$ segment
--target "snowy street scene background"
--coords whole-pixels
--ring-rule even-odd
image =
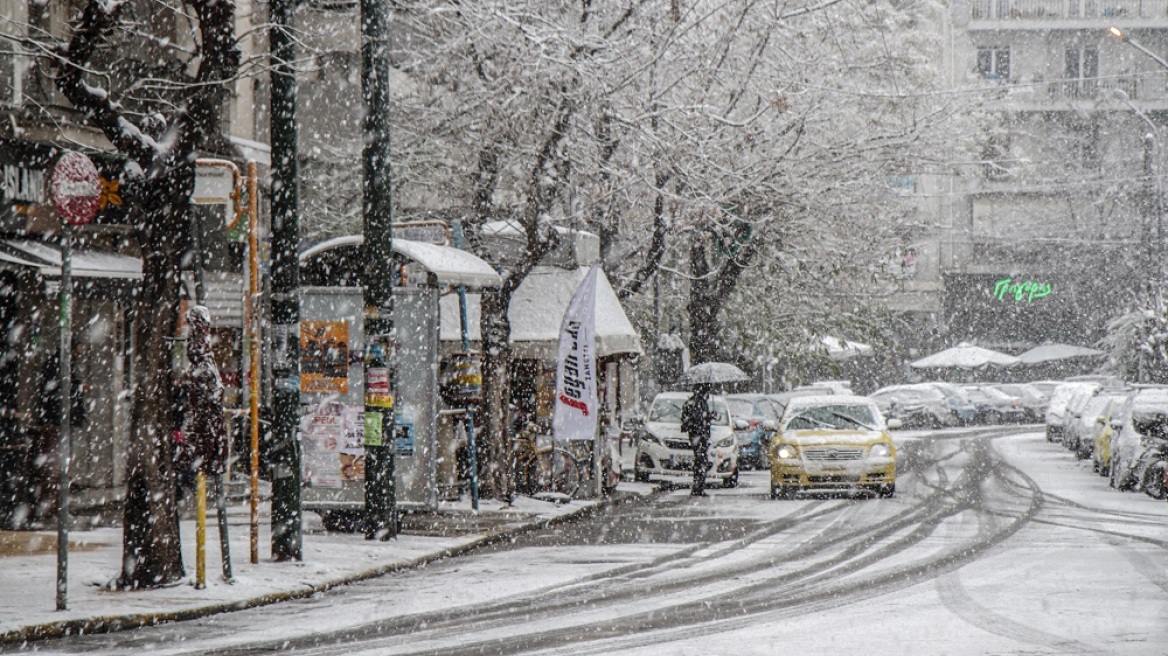
[[[0,590],[0,651],[50,653],[773,653],[777,645],[813,654],[860,650],[910,654],[1163,653],[1168,465],[1168,308],[1165,304],[1165,130],[1168,123],[1168,0],[790,0],[0,0]]]

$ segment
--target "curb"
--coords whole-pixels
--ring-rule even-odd
[[[661,488],[656,488],[648,495],[632,494],[606,498],[598,503],[582,507],[577,511],[547,518],[515,523],[485,534],[469,543],[406,561],[384,565],[343,577],[295,589],[228,603],[220,603],[182,610],[76,619],[33,625],[0,633],[0,644],[7,644],[38,641],[77,635],[109,633],[168,623],[192,620],[223,613],[250,609],[305,598],[338,587],[401,571],[415,569],[450,558],[464,555],[478,549],[536,531],[556,526],[592,516],[598,512],[649,497],[659,492]]]

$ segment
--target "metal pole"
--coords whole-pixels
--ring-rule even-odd
[[[301,450],[296,436],[300,398],[298,220],[298,178],[296,109],[297,87],[293,63],[295,52],[292,32],[294,8],[293,0],[272,0],[270,5],[271,23],[269,34],[272,61],[271,80],[272,224],[271,308],[272,318],[273,417],[271,458],[272,462],[272,554],[275,561],[302,560]]]
[[[381,0],[360,0],[361,24],[362,84],[365,109],[363,142],[363,251],[366,358],[366,428],[380,431],[380,440],[366,435],[365,529],[367,539],[388,539],[397,535],[397,512],[395,478],[394,402],[396,349],[393,340],[393,286],[391,162],[390,124],[389,120],[390,96],[389,25],[388,4]]]
[[[196,510],[196,572],[195,589],[205,589],[206,583],[206,474],[200,470],[196,475],[196,488],[195,492]]]
[[[249,357],[249,422],[250,426],[249,455],[249,485],[250,489],[249,540],[250,562],[258,565],[259,521],[258,517],[259,495],[259,392],[260,350],[256,304],[259,288],[258,223],[258,184],[257,165],[254,160],[247,163],[249,277],[248,301],[245,308]]]
[[[71,443],[71,405],[72,401],[71,342],[72,319],[71,312],[72,275],[71,268],[72,226],[66,221],[62,221],[62,268],[60,293],[58,391],[61,406],[58,448],[58,511],[56,605],[58,611],[67,610],[68,570],[68,540]]]
[[[475,511],[479,510],[479,482],[478,477],[474,417],[474,409],[472,405],[467,407],[466,414],[466,428],[468,444],[468,464],[472,507]],[[461,346],[463,352],[469,352],[468,322],[466,290],[465,285],[460,284],[458,287],[460,314]],[[455,219],[453,223],[453,231],[454,247],[461,249],[463,244],[463,236],[461,220]]]

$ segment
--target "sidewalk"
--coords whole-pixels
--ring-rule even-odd
[[[303,562],[277,563],[271,560],[269,505],[261,505],[259,563],[249,563],[248,506],[244,503],[229,507],[230,546],[234,583],[223,582],[215,509],[208,509],[207,544],[207,588],[195,590],[195,522],[184,519],[180,528],[187,579],[169,588],[134,591],[113,591],[106,586],[120,571],[122,528],[116,527],[69,531],[68,611],[56,611],[56,531],[0,531],[0,590],[8,591],[0,597],[0,644],[81,632],[104,632],[169,621],[183,620],[305,597],[325,589],[454,556],[495,541],[554,524],[652,493],[654,486],[623,481],[612,498],[601,500],[574,500],[562,506],[521,496],[509,508],[497,501],[483,500],[477,513],[471,511],[469,499],[441,504],[438,513],[405,516],[402,535],[388,542],[366,541],[362,534],[325,532],[316,513],[304,514]]]

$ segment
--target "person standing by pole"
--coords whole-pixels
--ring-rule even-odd
[[[205,476],[209,474],[214,477],[216,495],[221,499],[224,493],[222,477],[226,470],[228,454],[227,431],[224,413],[224,390],[219,370],[213,356],[211,341],[211,317],[206,307],[194,306],[186,314],[190,331],[188,343],[188,357],[191,364],[184,384],[187,400],[187,436],[193,448],[194,466],[198,479],[196,484],[199,497],[195,500],[201,507],[205,502]],[[224,579],[230,581],[232,577],[229,548],[225,533],[226,527],[225,506],[220,503],[222,565]],[[202,575],[201,562],[196,564]]]
[[[705,490],[705,480],[710,465],[708,456],[711,436],[710,387],[706,384],[696,384],[692,395],[682,407],[682,430],[689,435],[691,446],[694,452],[692,496],[708,496]]]

